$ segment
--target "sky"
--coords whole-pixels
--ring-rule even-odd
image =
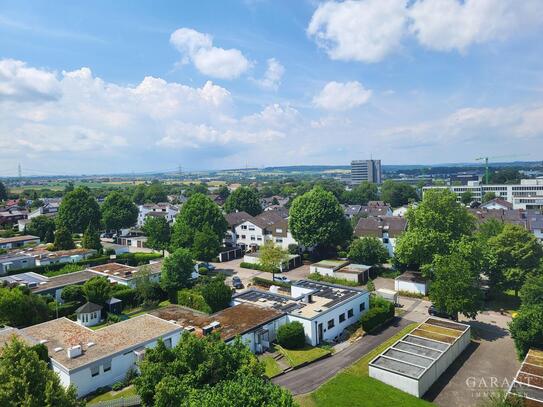
[[[19,163],[24,175],[93,174],[167,171],[182,167],[185,171],[287,165],[348,165],[352,159],[380,158],[384,164],[430,164],[450,162],[475,162],[476,157],[487,156],[500,161],[541,160],[543,146],[543,0],[411,0],[311,1],[307,0],[173,1],[0,1],[0,177],[16,175]]]

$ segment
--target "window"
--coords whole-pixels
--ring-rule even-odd
[[[94,377],[98,375],[99,375],[99,365],[91,367],[91,376]]]
[[[255,227],[253,226],[249,226],[249,230],[252,231],[256,230],[255,229]]]
[[[241,228],[243,230],[247,230],[247,225],[242,225]]]
[[[276,243],[282,243],[283,241],[283,239],[281,238],[276,238]]]
[[[246,235],[241,235],[242,240],[243,239],[246,239]]]
[[[345,321],[345,314],[343,313],[339,315],[339,322],[341,323]]]
[[[251,242],[252,241],[255,241],[255,236],[254,235],[250,237]]]
[[[258,241],[262,241],[262,237],[260,236],[258,236],[257,239]]]
[[[352,318],[354,314],[354,310],[353,309],[349,309],[347,313],[348,317],[348,318]]]
[[[361,312],[365,310],[366,306],[365,302],[363,302],[361,303],[359,308]]]
[[[283,232],[282,228],[276,228],[276,233],[282,233]]]
[[[103,372],[106,372],[111,370],[111,360],[108,361],[103,364]]]
[[[172,347],[172,338],[168,338],[164,340],[164,344],[167,349],[171,349]]]
[[[327,326],[328,324],[328,329],[330,329],[334,327],[335,326],[335,322],[334,319],[332,319],[328,321]]]

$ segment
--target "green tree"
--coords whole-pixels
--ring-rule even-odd
[[[224,200],[225,200],[229,197],[230,193],[230,191],[226,185],[222,185],[219,189],[218,191],[218,195]]]
[[[153,203],[166,202],[167,200],[167,195],[162,185],[157,181],[153,181],[145,190],[144,201]]]
[[[164,256],[164,252],[168,247],[170,243],[170,233],[171,235],[170,227],[167,221],[164,217],[153,217],[149,216],[145,218],[143,230],[147,238],[146,246],[151,248],[155,250],[161,250]]]
[[[279,246],[274,244],[273,241],[266,241],[259,249],[260,252],[259,261],[260,266],[264,271],[274,273],[279,270],[282,270],[283,264],[289,260],[288,253]]]
[[[32,294],[27,290],[22,289],[18,287],[12,289],[0,287],[0,323],[4,325],[20,328],[44,322],[48,319],[49,310],[42,296]]]
[[[518,356],[521,361],[524,358],[529,349],[533,347],[539,348],[543,342],[543,304],[537,304],[535,305],[523,305],[520,309],[516,317],[509,323],[509,330],[514,341]]]
[[[247,187],[240,187],[231,193],[227,199],[225,203],[224,208],[225,212],[228,213],[239,211],[244,211],[248,213],[254,217],[262,212],[262,208],[260,202],[259,196],[257,191],[251,188]]]
[[[4,184],[1,181],[0,184],[0,201],[4,201],[8,199],[8,191]]]
[[[528,306],[537,305],[543,305],[543,274],[539,274],[527,278],[520,291],[521,304]]]
[[[473,196],[472,192],[468,190],[469,191],[465,191],[461,194],[460,199],[463,204],[466,205],[470,204],[473,200]]]
[[[204,261],[208,262],[213,260],[218,254],[220,250],[221,245],[221,241],[210,226],[206,224],[201,230],[197,230],[194,235],[193,245],[191,250],[194,258],[198,260]]]
[[[89,224],[83,235],[81,244],[83,248],[89,249],[93,249],[99,251],[103,248],[100,239],[98,231],[94,228],[92,224]]]
[[[97,276],[90,279],[83,284],[83,293],[87,301],[103,306],[108,299],[111,298],[111,285],[106,277]]]
[[[292,321],[294,322],[289,322],[280,326],[277,333],[277,339],[279,344],[284,347],[288,349],[298,349],[304,347],[306,342],[304,327],[301,322],[296,321]]]
[[[411,201],[417,199],[417,194],[415,189],[410,185],[405,183],[392,181],[393,180],[385,180],[381,188],[381,199],[389,204],[393,207],[399,207],[407,204]]]
[[[41,360],[38,353],[30,348],[17,338],[13,338],[2,347],[0,359],[0,405],[7,407],[16,407],[21,406],[36,407],[40,406],[47,407],[77,407],[83,404],[77,400],[76,389],[71,385],[67,390],[63,387],[56,372],[50,369],[45,361]]]
[[[504,223],[496,219],[489,219],[484,222],[480,224],[477,232],[476,236],[482,240],[482,241],[487,242],[489,239],[498,235],[502,232],[504,227]]]
[[[227,228],[227,223],[219,207],[209,197],[198,193],[191,196],[182,207],[172,228],[171,247],[173,249],[185,247],[186,248],[192,248],[196,231],[200,231],[204,229],[207,224],[220,239],[224,238]]]
[[[66,227],[60,226],[56,231],[53,245],[55,250],[68,250],[76,248],[71,234]]]
[[[485,203],[490,201],[496,198],[496,194],[494,192],[490,191],[487,191],[483,196],[482,202]]]
[[[96,200],[92,195],[90,191],[87,187],[79,187],[67,193],[62,200],[58,210],[57,223],[59,227],[61,226],[65,228],[71,233],[83,233],[90,223],[97,229],[100,227],[100,209]]]
[[[26,227],[27,233],[36,236],[40,237],[40,241],[47,243],[52,243],[54,240],[54,233],[56,228],[55,221],[50,217],[40,215],[32,219]]]
[[[352,228],[350,224],[343,214],[343,210],[339,203],[333,194],[318,187],[294,199],[290,212],[289,225],[294,238],[301,244],[307,247],[312,247],[318,245],[324,247],[332,247],[346,243],[352,237]]]
[[[502,276],[501,282],[503,286],[514,290],[516,296],[528,276],[536,271],[543,256],[543,249],[533,234],[529,231],[518,225],[506,224],[500,234],[488,240],[488,244],[496,257],[497,264],[496,265],[498,275]]]
[[[85,297],[84,295],[83,286],[82,285],[70,285],[62,289],[61,295],[61,299],[65,302],[80,302],[84,301]]]
[[[146,187],[144,184],[140,184],[135,187],[133,192],[132,199],[135,204],[140,205],[145,203],[145,199]]]
[[[136,280],[135,286],[136,294],[140,302],[145,305],[153,303],[152,302],[160,300],[161,295],[161,291],[159,283],[152,281],[151,276],[151,272],[150,267],[147,265],[141,267],[138,273]]]
[[[354,205],[366,205],[370,201],[379,199],[378,185],[364,181],[358,185],[354,187],[351,191],[343,191],[341,195],[343,203]]]
[[[371,266],[384,263],[389,258],[388,251],[379,239],[372,237],[364,237],[353,240],[349,248],[348,258],[355,262]]]
[[[164,259],[162,266],[160,284],[163,290],[167,292],[171,303],[177,303],[177,291],[188,286],[192,273],[194,269],[194,265],[191,252],[188,249],[180,248]]]
[[[145,358],[139,365],[141,374],[135,381],[136,391],[141,398],[144,406],[167,406],[182,405],[185,395],[194,390],[211,388],[224,381],[233,380],[237,378],[254,376],[258,378],[263,378],[263,367],[239,337],[228,345],[221,340],[218,334],[213,334],[202,337],[198,337],[189,333],[185,333],[174,349],[167,349],[163,342],[159,340],[156,347],[147,350]]]
[[[102,220],[106,229],[118,231],[120,229],[130,227],[136,223],[138,215],[138,209],[134,203],[124,194],[117,191],[112,191],[106,198],[101,207]]]
[[[232,299],[232,289],[224,283],[224,278],[215,278],[210,281],[202,285],[200,291],[205,301],[210,308],[213,313],[229,307]]]
[[[432,263],[433,277],[430,293],[430,299],[437,308],[451,314],[456,315],[460,312],[469,318],[474,318],[482,308],[483,300],[482,293],[480,289],[480,271],[473,268],[473,264],[460,253],[455,251],[448,255],[436,255]]]

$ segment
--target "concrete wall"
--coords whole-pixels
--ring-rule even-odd
[[[382,369],[369,365],[369,376],[405,392],[420,398],[419,389],[419,381],[402,375],[391,372],[387,370]]]
[[[407,281],[395,280],[395,291],[404,291],[412,293],[420,294],[425,295],[427,294],[427,286],[425,283],[421,283],[411,282]]]

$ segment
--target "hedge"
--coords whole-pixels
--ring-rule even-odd
[[[359,285],[358,282],[353,281],[345,279],[338,278],[331,276],[323,275],[319,273],[310,273],[307,278],[314,281],[319,281],[346,286],[348,286],[355,287]]]
[[[257,263],[241,262],[240,265],[241,268],[253,269],[255,270],[267,272],[267,270],[264,270],[261,265]],[[276,268],[275,272],[278,273],[280,272],[279,268]]]
[[[150,260],[154,260],[162,257],[161,253],[124,253],[117,256],[117,260],[126,260],[126,264],[133,266],[137,266],[147,264]]]
[[[137,295],[137,291],[131,288],[127,287],[111,293],[112,297],[122,300],[123,309],[129,306],[131,307],[139,305]]]
[[[279,344],[283,347],[287,349],[298,349],[304,347],[305,343],[305,334],[303,325],[297,321],[293,321],[280,326],[277,333],[277,339]]]
[[[183,289],[178,292],[178,304],[184,306],[206,313],[210,314],[212,310],[209,305],[205,302],[204,297],[198,292],[194,290],[188,289]]]
[[[63,303],[63,304],[53,301],[48,303],[49,311],[52,317],[56,319],[57,311],[57,303],[58,305],[58,317],[67,317],[75,313],[75,310],[82,304],[76,301]]]
[[[254,284],[261,285],[259,286],[269,287],[273,285],[282,287],[286,288],[290,288],[292,284],[278,281],[274,281],[258,277],[254,277],[252,280]]]
[[[362,315],[361,320],[362,327],[365,332],[370,332],[378,326],[394,318],[395,312],[395,308],[394,304],[386,300],[379,297],[371,296],[370,299],[370,309],[366,313]]]

